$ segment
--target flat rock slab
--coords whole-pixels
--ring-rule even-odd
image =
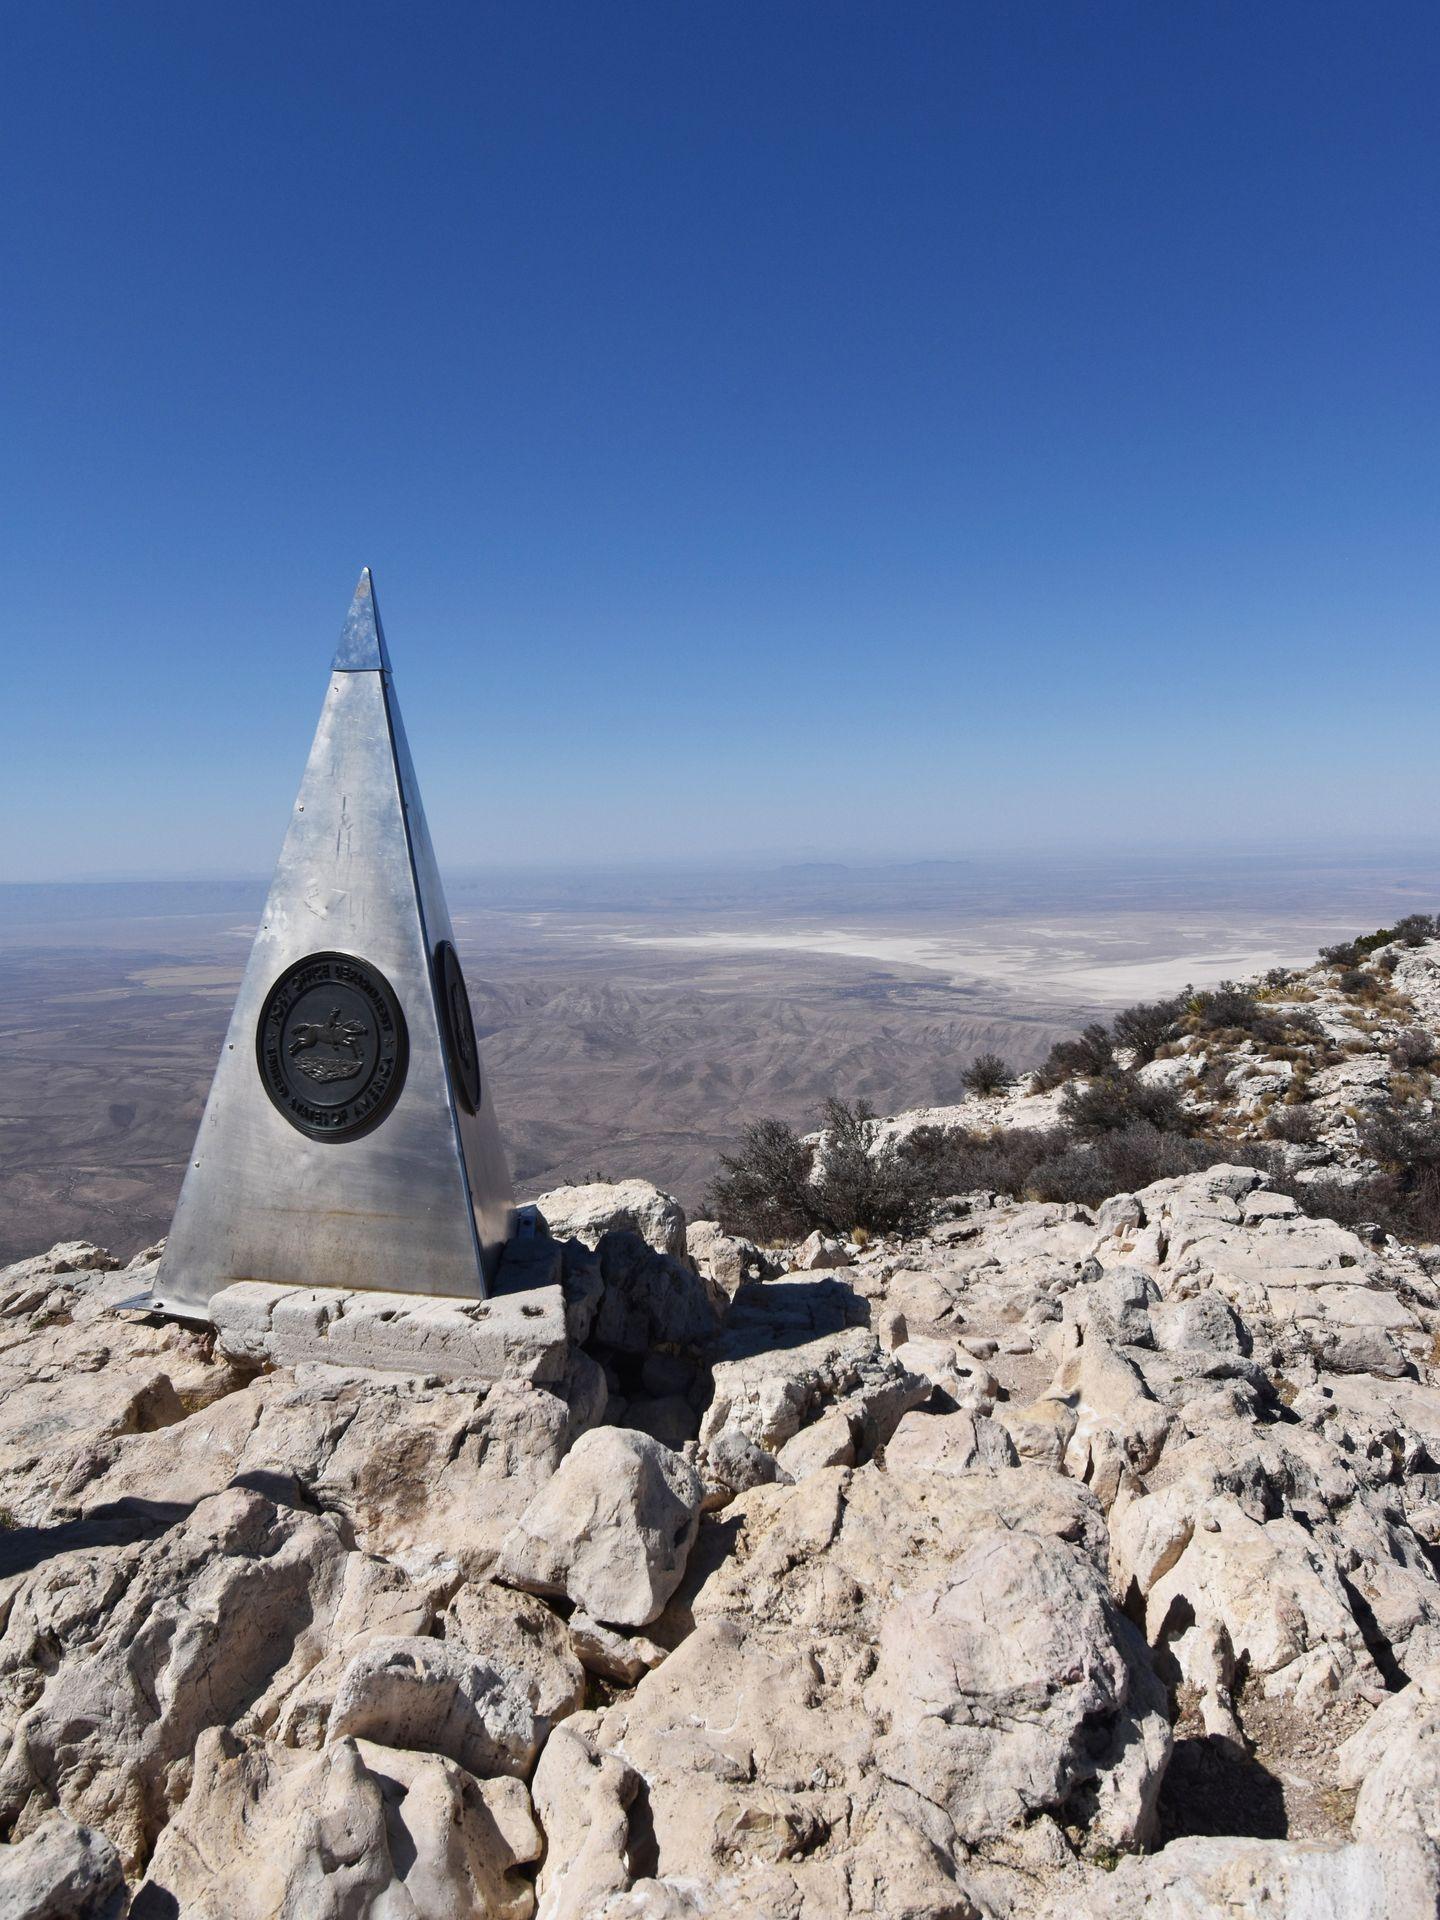
[[[561,1286],[552,1284],[478,1301],[373,1291],[286,1287],[249,1281],[235,1283],[211,1296],[208,1309],[218,1350],[232,1359],[288,1367],[306,1362],[432,1376],[445,1381],[521,1379],[544,1383],[561,1379],[567,1362],[566,1308]]]

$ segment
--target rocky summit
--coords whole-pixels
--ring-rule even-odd
[[[903,1232],[838,1221],[764,1244],[637,1181],[540,1196],[545,1231],[520,1246],[492,1319],[450,1303],[430,1320],[311,1293],[218,1300],[213,1332],[115,1310],[147,1277],[155,1250],[125,1269],[94,1245],[66,1244],[0,1274],[0,1916],[472,1920],[874,1920],[1236,1916],[1419,1920],[1440,1906],[1440,1255],[1424,1229],[1440,1002],[1440,941],[1424,928],[1331,955],[1319,968],[1136,1011],[1025,1080],[982,1089],[960,1107],[863,1122],[864,1152],[882,1174],[919,1154],[943,1170],[947,1138],[999,1166],[1016,1134],[1071,1129],[1023,1179],[935,1193]],[[1108,1148],[1141,1125],[1171,1144],[1176,1169],[1099,1194]],[[823,1183],[834,1137],[805,1142],[811,1178]]]

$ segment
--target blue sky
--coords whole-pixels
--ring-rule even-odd
[[[802,0],[480,5],[44,3],[6,9],[0,129],[0,472],[7,703],[2,878],[268,871],[286,821],[356,572],[372,565],[438,849],[447,864],[933,854],[1022,846],[1374,844],[1439,838],[1440,15],[1432,5],[874,4]]]

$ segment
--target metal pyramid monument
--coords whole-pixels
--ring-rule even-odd
[[[464,981],[397,703],[371,575],[363,571],[333,662],[331,679],[299,794],[205,1108],[150,1304],[170,1315],[205,1320],[213,1293],[239,1280],[482,1298],[514,1221],[510,1182],[489,1087],[483,1079]]]

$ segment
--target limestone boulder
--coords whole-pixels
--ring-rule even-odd
[[[1149,1314],[1154,1345],[1163,1352],[1202,1350],[1246,1356],[1252,1351],[1252,1338],[1244,1323],[1218,1289],[1210,1287],[1176,1300],[1151,1307]]]
[[[1323,1392],[1305,1396],[1295,1404],[1299,1412],[1337,1427],[1355,1450],[1375,1457],[1397,1459],[1407,1471],[1440,1469],[1440,1385],[1433,1379],[1380,1378],[1369,1374],[1336,1374],[1325,1381]]]
[[[1059,1399],[1045,1397],[1028,1402],[998,1404],[994,1411],[995,1422],[1003,1427],[1021,1460],[1060,1468],[1079,1420],[1075,1409]]]
[[[42,1563],[13,1604],[0,1646],[0,1670],[15,1713],[8,1751],[0,1768],[0,1817],[22,1838],[57,1806],[75,1821],[104,1829],[129,1867],[143,1861],[158,1832],[187,1791],[195,1743],[205,1728],[271,1718],[279,1703],[331,1647],[382,1619],[415,1618],[415,1594],[401,1571],[347,1550],[334,1524],[278,1507],[257,1493],[236,1489],[201,1502],[189,1516],[152,1544]]]
[[[780,1478],[794,1481],[827,1467],[852,1466],[857,1462],[854,1432],[850,1419],[839,1408],[832,1408],[783,1444],[775,1456]]]
[[[500,1579],[529,1591],[565,1596],[608,1626],[643,1627],[658,1616],[679,1583],[698,1527],[704,1486],[693,1466],[649,1436],[634,1430],[602,1427],[583,1435],[504,1540],[497,1567]]]
[[[581,1706],[585,1676],[564,1624],[538,1599],[497,1586],[464,1584],[442,1610],[405,1613],[398,1607],[363,1631],[349,1631],[283,1700],[270,1735],[283,1746],[315,1748],[345,1733],[419,1750],[441,1752],[474,1771],[527,1774],[555,1723]]]
[[[824,1412],[837,1409],[849,1422],[862,1458],[883,1443],[905,1412],[931,1395],[932,1381],[908,1367],[868,1329],[869,1306],[841,1281],[788,1279],[743,1287],[733,1304],[724,1332],[712,1349],[712,1395],[700,1424],[700,1442],[708,1455],[728,1440],[741,1439],[774,1454]]]
[[[1440,1667],[1431,1667],[1398,1693],[1383,1701],[1367,1724],[1337,1748],[1337,1784],[1358,1790],[1353,1828],[1357,1839],[1416,1832],[1440,1841]]]
[[[1155,1466],[1173,1424],[1173,1415],[1157,1402],[1136,1362],[1093,1330],[1065,1328],[1061,1338],[1070,1340],[1043,1398],[1075,1415],[1063,1453],[1065,1469],[1092,1487],[1106,1507],[1112,1502],[1127,1471],[1143,1474]]]
[[[746,1238],[725,1233],[715,1220],[690,1221],[686,1235],[686,1252],[699,1273],[717,1283],[729,1299],[748,1281],[770,1277],[779,1271],[777,1262]]]
[[[318,1367],[271,1375],[162,1431],[118,1439],[90,1451],[59,1491],[62,1511],[82,1516],[136,1505],[181,1508],[237,1482],[316,1504],[343,1517],[359,1545],[418,1569],[446,1565],[472,1580],[487,1579],[504,1537],[562,1459],[576,1427],[574,1411],[559,1394],[524,1381],[504,1381],[484,1390],[437,1386]]]
[[[1413,1838],[1338,1845],[1312,1842],[1225,1837],[1177,1839],[1152,1858],[1122,1860],[1112,1873],[1094,1874],[1087,1892],[1069,1884],[1042,1902],[1037,1920],[1201,1920],[1207,1916],[1285,1920],[1432,1920],[1440,1900],[1440,1854],[1430,1842]]]
[[[1372,1485],[1374,1465],[1359,1449],[1331,1438],[1332,1422],[1257,1426],[1229,1419],[1166,1453],[1164,1481],[1151,1493],[1132,1486],[1115,1502],[1110,1517],[1112,1582],[1161,1654],[1202,1692],[1208,1730],[1235,1735],[1227,1698],[1230,1676],[1241,1662],[1256,1690],[1322,1710],[1335,1689],[1361,1692],[1378,1684],[1374,1664],[1416,1673],[1440,1656],[1440,1586],[1426,1542],[1408,1521],[1385,1455],[1385,1478]]]
[[[608,1232],[636,1233],[656,1251],[683,1260],[687,1252],[685,1212],[676,1199],[644,1180],[633,1179],[617,1183],[592,1183],[560,1187],[540,1195],[536,1204],[554,1240],[563,1241],[574,1237],[593,1249]]]
[[[383,1745],[441,1754],[479,1775],[528,1773],[540,1746],[541,1730],[525,1693],[499,1663],[474,1654],[458,1643],[414,1636],[373,1638],[347,1661],[336,1685],[324,1733],[327,1744],[350,1736]]]
[[[987,1367],[960,1343],[946,1336],[910,1336],[890,1350],[895,1362],[917,1376],[929,1381],[941,1405],[983,1414],[994,1408],[998,1395],[998,1383]]]
[[[567,1624],[574,1651],[585,1671],[622,1685],[634,1685],[643,1675],[666,1657],[666,1650],[644,1635],[619,1633],[577,1609]]]
[[[850,1267],[854,1260],[847,1246],[841,1241],[816,1230],[803,1241],[792,1257],[791,1268],[797,1271],[834,1270]]]
[[[23,1524],[46,1525],[53,1517],[70,1477],[83,1473],[96,1450],[125,1435],[150,1434],[174,1424],[237,1389],[245,1376],[214,1354],[200,1332],[173,1324],[156,1326],[102,1312],[77,1319],[68,1281],[54,1282],[67,1291],[52,1308],[39,1309],[17,1322],[0,1323],[0,1504]]]
[[[189,1920],[271,1920],[275,1914],[325,1920],[394,1914],[398,1920],[531,1920],[535,1889],[523,1870],[540,1855],[542,1844],[526,1787],[514,1777],[479,1779],[440,1755],[389,1749],[362,1739],[342,1738],[312,1756],[249,1743],[218,1727],[200,1737],[190,1795],[162,1835],[131,1912],[135,1920],[182,1914]]]
[[[1330,1543],[1286,1515],[1257,1521],[1233,1497],[1217,1493],[1194,1505],[1194,1491],[1182,1482],[1136,1501],[1112,1518],[1117,1587],[1124,1592],[1132,1585],[1143,1599],[1146,1636],[1174,1659],[1182,1676],[1199,1690],[1222,1695],[1241,1662],[1268,1696],[1290,1694],[1314,1701],[1344,1686],[1375,1686],[1380,1681]]]
[[[655,1251],[637,1233],[617,1230],[601,1238],[598,1251],[604,1289],[594,1323],[593,1338],[598,1345],[624,1355],[644,1356],[657,1348],[695,1349],[707,1345],[717,1334],[729,1300],[718,1283],[696,1272],[686,1259]]]
[[[761,1486],[742,1496],[726,1514],[732,1549],[712,1568],[693,1599],[694,1617],[760,1618],[775,1626],[853,1630],[874,1645],[888,1607],[905,1594],[936,1585],[953,1562],[960,1543],[983,1534],[1003,1535],[1023,1531],[1060,1540],[1103,1568],[1107,1542],[1104,1517],[1092,1493],[1065,1476],[1023,1462],[1017,1467],[963,1474],[881,1472],[877,1466],[820,1471],[795,1486]]]
[[[748,1629],[719,1619],[703,1625],[590,1730],[548,1747],[536,1776],[536,1799],[548,1842],[540,1912],[567,1920],[607,1913],[790,1915],[826,1920],[828,1916],[972,1914],[957,1846],[929,1832],[937,1823],[912,1791],[887,1780],[874,1763],[875,1730],[860,1698],[867,1659],[858,1647]],[[644,1794],[650,1857],[640,1867],[628,1846],[624,1808]]]
[[[125,1904],[123,1865],[115,1848],[103,1833],[78,1825],[58,1812],[45,1819],[24,1839],[12,1845],[0,1845],[0,1920],[119,1920]]]
[[[710,1912],[685,1902],[711,1888],[727,1912],[758,1915],[974,1915],[982,1910],[970,1882],[970,1850],[1020,1845],[1033,1823],[1063,1818],[1123,1846],[1148,1833],[1170,1738],[1162,1695],[1138,1638],[1110,1599],[1099,1560],[1104,1528],[1093,1497],[1056,1473],[1018,1466],[997,1471],[886,1473],[875,1467],[819,1470],[792,1487],[761,1487],[741,1497],[725,1516],[733,1548],[713,1561],[688,1600],[695,1628],[624,1698],[600,1716],[579,1715],[556,1734],[536,1770],[536,1797],[548,1843],[540,1910],[560,1914],[604,1912]],[[643,1793],[648,1851],[642,1867],[616,1838],[625,1833],[624,1808]]]
[[[574,1644],[574,1616],[566,1626],[548,1606],[534,1596],[492,1583],[466,1583],[451,1597],[437,1623],[446,1641],[464,1647],[472,1656],[492,1662],[523,1695],[535,1717],[542,1745],[552,1726],[581,1707],[585,1691],[584,1672]]]
[[[533,1783],[534,1807],[545,1838],[545,1853],[537,1878],[539,1920],[592,1920],[608,1910],[612,1901],[624,1900],[631,1885],[629,1810],[641,1783],[639,1775],[618,1756],[598,1752],[580,1721],[558,1728],[542,1754]],[[582,1721],[593,1724],[598,1716],[584,1715]]]
[[[695,1463],[701,1474],[705,1490],[702,1501],[702,1511],[713,1511],[723,1507],[737,1495],[754,1487],[790,1478],[780,1467],[777,1454],[766,1451],[741,1431],[724,1431],[708,1445],[695,1449]],[[823,1443],[839,1438],[839,1430],[831,1427],[821,1437]],[[853,1450],[853,1432],[847,1419],[844,1423],[845,1436]]]
[[[990,1470],[1019,1465],[1019,1456],[1008,1433],[996,1420],[962,1411],[937,1415],[919,1410],[905,1414],[884,1448],[883,1463],[887,1471],[908,1475],[922,1471],[959,1474],[978,1469]]]
[[[880,1629],[877,1667],[864,1695],[883,1731],[875,1748],[880,1768],[947,1812],[960,1839],[974,1846],[1047,1810],[1086,1827],[1094,1838],[1124,1847],[1145,1842],[1153,1832],[1157,1799],[1171,1745],[1164,1690],[1151,1670],[1144,1642],[1114,1605],[1099,1567],[1058,1540],[1026,1532],[1002,1537],[990,1533],[963,1547],[938,1582],[907,1595],[890,1608]]]
[[[7,1511],[19,1521],[41,1524],[55,1512],[57,1492],[67,1473],[90,1455],[95,1446],[122,1435],[153,1432],[181,1421],[185,1413],[170,1376],[161,1365],[117,1366],[76,1375],[62,1382],[41,1374],[8,1386],[0,1398],[0,1495]]]
[[[1117,1265],[1104,1271],[1089,1284],[1077,1289],[1066,1303],[1067,1316],[1093,1331],[1110,1345],[1151,1347],[1157,1343],[1151,1313],[1160,1295],[1152,1277],[1141,1268]]]
[[[15,1303],[34,1284],[62,1276],[113,1272],[121,1269],[124,1265],[106,1249],[91,1242],[81,1240],[58,1243],[49,1250],[0,1269],[0,1318],[27,1310]]]
[[[481,1395],[402,1391],[391,1405],[370,1389],[362,1389],[355,1415],[339,1436],[314,1481],[317,1496],[350,1517],[361,1545],[416,1565],[449,1561],[472,1579],[488,1578],[508,1532],[557,1470],[572,1434],[569,1409],[557,1395],[524,1382],[503,1382]]]

